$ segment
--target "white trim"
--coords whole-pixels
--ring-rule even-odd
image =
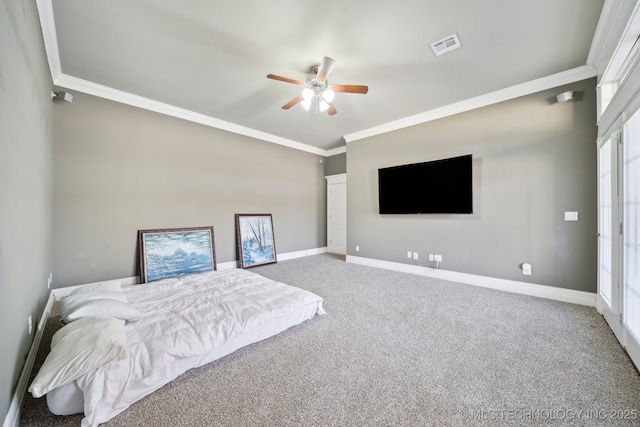
[[[327,157],[339,154],[346,153],[346,145],[343,146],[328,150],[325,151],[325,156]]]
[[[230,269],[234,269],[239,268],[239,261],[235,260],[237,261],[233,261],[222,263],[217,263],[216,267],[217,271],[222,271]]]
[[[326,156],[326,150],[322,149],[236,124],[185,109],[119,90],[85,80],[70,76],[61,73],[54,78],[54,84],[68,89],[75,90],[88,94],[128,105],[148,110],[189,121],[207,126],[265,141],[295,149],[319,155]]]
[[[338,174],[325,176],[326,181],[327,179],[327,184],[331,185],[332,184],[346,183],[347,181],[347,174],[345,173],[340,173],[342,174]]]
[[[28,382],[30,378],[41,341],[46,323],[48,319],[54,304],[54,294],[50,292],[49,297],[45,306],[33,340],[24,365],[22,369],[16,389],[12,398],[8,412],[3,423],[3,427],[19,427],[20,411],[28,386]]]
[[[48,320],[55,301],[59,301],[63,297],[70,294],[74,289],[91,284],[100,283],[120,283],[125,286],[138,284],[140,280],[139,276],[111,280],[53,289],[51,290],[30,349],[25,363],[23,368],[7,414],[3,423],[3,427],[18,427],[20,418],[20,409],[27,391],[28,384],[43,334],[45,325]],[[326,247],[317,248],[285,253],[276,255],[279,261],[283,261],[311,255],[326,253]],[[232,261],[219,264],[217,264],[218,270],[223,270],[236,268],[238,261]]]
[[[636,337],[633,334],[626,326],[623,330],[623,339],[621,343],[625,350],[636,367],[636,368],[640,370],[640,340]]]
[[[591,78],[596,76],[596,69],[588,64],[548,76],[499,90],[428,111],[360,131],[345,135],[344,138],[347,143],[357,140],[397,130],[446,117],[494,104],[571,83]]]
[[[438,278],[473,285],[572,303],[589,306],[595,306],[596,300],[596,294],[586,292],[520,282],[435,269],[367,258],[347,255],[346,262],[367,266]],[[25,364],[21,373],[19,381],[4,422],[3,427],[19,427],[20,408],[27,390],[27,382],[31,374],[44,329],[54,303],[62,297],[69,294],[75,289],[84,285],[52,289],[46,304]],[[306,256],[321,254],[327,251],[326,247],[311,249],[286,253],[277,255],[278,261],[283,261]],[[131,285],[139,283],[139,276],[100,282],[101,283],[119,282],[124,285]],[[221,270],[234,268],[235,261],[218,264]]]
[[[628,57],[632,47],[635,43],[637,38],[638,30],[640,23],[638,13],[640,9],[640,2],[636,2],[635,6],[631,14],[627,19],[624,29],[617,43],[614,51],[610,58],[602,75],[600,83],[614,80],[619,73],[621,66]],[[622,10],[622,6],[620,4],[613,15],[612,11],[607,12],[614,16],[607,16],[608,20],[606,28],[609,29],[608,34],[612,34],[611,29],[623,18],[619,16]],[[623,2],[617,2],[621,4]]]
[[[152,111],[219,129],[326,157],[346,152],[346,146],[325,150],[298,142],[184,109],[74,77],[62,73],[52,4],[52,0],[37,0],[43,37],[53,82],[56,85],[125,104]],[[596,76],[596,69],[591,65],[585,65],[562,72],[476,97],[360,131],[345,135],[344,139],[346,143],[438,119],[501,102]]]
[[[611,43],[610,39],[614,36],[611,29],[619,25],[620,20],[624,18],[621,15],[625,7],[624,2],[615,0],[605,0],[599,18],[594,34],[586,62],[586,64],[597,67],[605,65],[606,58],[605,58],[607,46]]]
[[[321,248],[310,249],[292,252],[277,254],[277,261],[284,261],[307,256],[321,254],[328,252],[326,247],[319,247]]]
[[[73,291],[78,288],[89,285],[94,285],[100,283],[106,284],[115,283],[119,283],[124,286],[135,285],[140,284],[140,276],[132,276],[123,278],[89,283],[78,285],[64,287],[53,289],[51,292],[55,301],[59,301],[63,297],[69,295]],[[292,252],[277,254],[276,257],[278,261],[284,261],[311,255],[326,253],[328,248],[324,247],[319,247],[321,248],[316,248]],[[220,271],[237,268],[239,267],[239,260],[231,261],[230,262],[218,263],[216,265],[217,270]]]
[[[52,0],[36,0],[44,42],[50,70],[54,83],[57,76],[61,75],[61,64],[59,54],[59,48],[57,38],[54,15],[53,12]]]
[[[504,291],[588,306],[595,307],[597,294],[588,292],[530,283],[469,274],[400,263],[347,255],[346,262],[367,266],[437,278]]]
[[[53,9],[52,0],[37,0],[42,32],[52,78],[54,85],[78,91],[106,99],[193,122],[207,126],[254,138],[299,150],[319,155],[326,156],[327,150],[322,149],[267,133],[215,118],[147,98],[122,91],[82,79],[67,75],[62,72]]]

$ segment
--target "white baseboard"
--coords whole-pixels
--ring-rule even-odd
[[[517,293],[587,306],[596,307],[596,294],[588,292],[537,284],[462,273],[428,267],[411,265],[400,263],[347,255],[346,262],[373,267],[438,278],[466,284],[490,288],[498,290]]]
[[[50,293],[49,298],[45,307],[25,363],[20,376],[18,384],[10,405],[9,410],[3,424],[3,427],[18,427],[20,416],[20,409],[26,392],[28,387],[27,383],[30,377],[43,333],[44,327],[49,317],[55,301],[59,301],[63,297],[70,294],[73,290],[78,288],[87,284],[52,289]],[[277,260],[283,261],[326,252],[326,247],[318,248],[279,254],[277,254]],[[123,285],[134,285],[140,283],[140,276],[136,276],[93,283],[110,283],[119,282]],[[231,261],[217,264],[217,270],[223,270],[230,269],[238,267],[238,261]]]
[[[33,368],[44,330],[46,324],[54,304],[54,297],[53,292],[50,292],[48,300],[45,306],[37,328],[26,360],[20,375],[17,387],[12,398],[8,412],[3,423],[3,427],[18,427],[20,418],[20,410],[29,384],[28,384]]]
[[[233,261],[222,263],[217,263],[216,266],[217,271],[221,271],[231,269],[239,268],[239,261],[235,260],[237,261]]]
[[[285,253],[276,254],[277,261],[283,261],[302,257],[306,256],[319,254],[328,252],[326,247],[322,247],[320,248],[316,248],[304,250]],[[236,268],[240,268],[239,259],[234,261],[227,262],[221,263],[217,263],[217,270],[219,271]]]
[[[119,282],[123,286],[139,284],[141,279],[138,275],[133,277],[129,277],[85,284],[53,289],[51,293],[55,296],[55,301],[59,301],[63,297],[70,294],[74,290],[82,286],[91,285],[98,283],[115,283]],[[322,247],[320,248],[316,248],[292,252],[277,254],[277,261],[283,261],[298,258],[311,255],[321,254],[327,251],[327,247]],[[231,261],[229,262],[219,263],[215,264],[218,271],[236,268],[239,268],[239,260]]]
[[[328,252],[326,247],[322,247],[320,248],[316,248],[304,250],[285,253],[276,253],[276,261],[284,261],[307,256],[319,254]],[[221,271],[224,270],[234,268],[239,268],[240,264],[239,260],[229,262],[221,263],[217,263],[217,270]]]
[[[320,247],[322,248],[317,248],[298,251],[280,254],[277,254],[277,260],[282,261],[294,259],[312,255],[322,254],[327,252],[327,247]]]
[[[327,252],[327,247],[322,247],[320,248],[316,248],[304,250],[285,253],[276,254],[277,261],[283,261],[313,255],[325,253]],[[221,263],[217,263],[217,270],[221,271],[226,269],[239,268],[240,264],[239,260],[229,262]]]
[[[480,286],[495,289],[594,307],[596,306],[596,294],[592,293],[549,286],[469,274],[367,258],[347,255],[346,262],[367,266],[438,278],[466,284]],[[69,294],[81,285],[62,288],[53,289],[46,304],[13,397],[3,427],[18,427],[19,423],[21,405],[28,387],[27,383],[31,374],[44,329],[54,303],[62,297]],[[276,255],[279,261],[288,260],[327,252],[327,247],[292,252]],[[118,282],[124,285],[131,285],[139,283],[139,276],[106,281],[101,283]],[[237,268],[237,260],[218,264],[218,270]]]

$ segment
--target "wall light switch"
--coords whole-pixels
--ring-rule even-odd
[[[565,221],[578,221],[578,212],[566,212],[565,211],[564,216]]]

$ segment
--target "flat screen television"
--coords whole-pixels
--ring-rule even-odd
[[[384,168],[378,169],[379,205],[379,214],[473,214],[472,161],[472,155],[461,156],[419,163]]]

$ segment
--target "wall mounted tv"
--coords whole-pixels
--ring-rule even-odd
[[[473,213],[472,164],[472,155],[462,156],[406,165],[378,169],[379,203],[379,214],[469,214]]]

